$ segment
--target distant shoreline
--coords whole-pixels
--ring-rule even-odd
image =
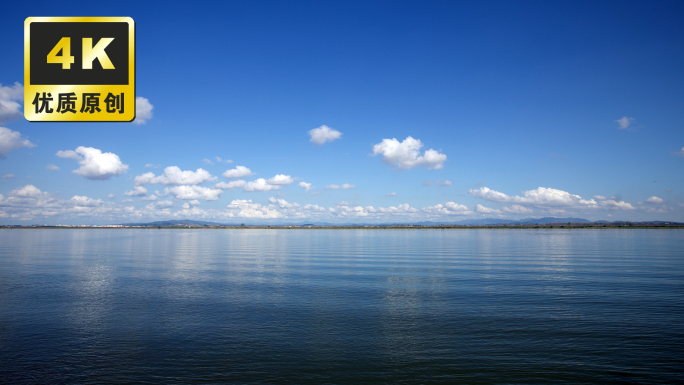
[[[125,229],[158,230],[162,229],[183,230],[191,229],[200,230],[313,230],[419,230],[438,229],[442,230],[449,229],[508,229],[512,230],[519,229],[560,229],[564,230],[569,229],[684,229],[684,224],[655,224],[600,225],[594,224],[590,225],[584,224],[551,224],[547,225],[524,225],[468,226],[449,225],[437,226],[398,225],[394,226],[289,226],[196,226],[110,226],[106,225],[100,226],[0,226],[0,229],[10,230],[43,229]]]

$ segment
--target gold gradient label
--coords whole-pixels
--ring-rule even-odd
[[[38,122],[56,121],[129,122],[135,118],[135,24],[131,17],[28,17],[24,25],[24,57],[25,63],[24,86],[24,114],[27,120]]]

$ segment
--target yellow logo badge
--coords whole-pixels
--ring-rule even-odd
[[[28,121],[116,121],[131,122],[135,117],[135,25],[131,17],[28,17],[24,25],[24,49],[25,63],[24,86],[24,115]]]

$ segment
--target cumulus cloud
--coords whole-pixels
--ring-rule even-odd
[[[100,218],[107,218],[114,215],[121,216],[130,214],[134,211],[134,207],[118,206],[113,203],[78,195],[66,200],[59,199],[56,195],[44,192],[32,185],[26,185],[10,192],[6,198],[0,195],[0,217],[11,218],[18,220],[32,220],[37,217],[45,218],[60,215],[87,216],[96,216]]]
[[[567,207],[578,208],[602,208],[625,209],[627,210],[635,208],[630,204],[625,202],[618,202],[614,200],[604,200],[598,201],[594,199],[587,200],[578,195],[572,194],[558,189],[540,187],[535,190],[524,191],[522,196],[509,196],[503,193],[492,190],[486,187],[480,187],[482,188],[469,190],[469,193],[473,196],[494,202],[514,203],[520,205],[529,205],[544,208],[563,208]]]
[[[619,129],[625,129],[629,127],[632,123],[634,120],[634,118],[633,118],[625,116],[615,121],[616,122],[619,124]]]
[[[152,194],[154,195],[146,196],[141,198],[142,201],[155,201],[159,199],[159,196]]]
[[[185,202],[182,206],[183,209],[189,209],[193,207],[199,206],[200,202],[197,200],[190,200],[189,202]]]
[[[9,193],[9,196],[22,197],[35,197],[39,196],[43,194],[38,188],[33,185],[26,185],[13,191]]]
[[[117,197],[117,194],[115,193],[111,193],[107,196],[109,200],[110,199],[113,199]]]
[[[165,200],[167,201],[160,201],[155,204],[157,208],[169,208],[173,206],[173,202],[169,200]]]
[[[9,151],[23,147],[31,148],[36,146],[27,139],[22,137],[20,133],[4,127],[0,127],[0,160],[5,159],[6,155]]]
[[[265,191],[278,190],[280,189],[280,185],[269,184],[264,178],[258,178],[257,180],[249,182],[244,186],[244,191],[249,192],[261,192]]]
[[[314,204],[307,204],[301,209],[308,211],[324,212],[325,210],[325,208]]]
[[[524,207],[519,205],[514,204],[509,207],[504,207],[503,210],[504,212],[512,214],[528,214],[533,212],[533,210]]]
[[[495,214],[500,214],[501,212],[501,210],[490,208],[477,204],[475,210],[475,212],[486,214],[497,213]]]
[[[143,97],[139,96],[140,97],[136,97],[136,114],[135,118],[132,123],[140,125],[145,124],[147,120],[151,119],[153,115],[152,111],[154,107],[149,101],[149,100]]]
[[[58,171],[59,169],[59,167],[53,164],[48,164],[47,166],[46,164],[46,169],[49,170],[54,171]]]
[[[335,184],[328,185],[323,188],[331,190],[342,189],[351,189],[356,187],[357,186],[350,184],[346,183],[340,186]]]
[[[90,147],[79,146],[75,151],[71,150],[61,151],[56,152],[56,156],[63,158],[77,160],[81,168],[71,171],[76,174],[92,180],[105,180],[109,179],[113,176],[124,174],[128,170],[129,166],[122,163],[118,155],[109,152],[105,153],[98,149]]]
[[[338,217],[355,217],[376,218],[399,217],[403,219],[407,219],[403,217],[418,218],[414,215],[420,211],[419,210],[411,207],[407,204],[401,204],[397,206],[381,207],[376,208],[372,206],[365,206],[365,207],[346,202],[342,202],[335,208],[329,208],[328,212]]]
[[[274,185],[288,185],[293,183],[294,181],[295,180],[288,175],[279,174],[269,179],[268,178],[267,183]]]
[[[680,156],[684,157],[684,147],[682,147],[680,151],[672,151],[671,154],[674,155]]]
[[[176,186],[169,188],[164,189],[165,194],[173,194],[177,199],[188,200],[204,199],[205,200],[218,200],[223,192],[223,190],[219,189],[215,189],[199,186],[194,185],[190,186],[186,185],[182,185],[180,186]]]
[[[242,178],[253,174],[250,169],[244,166],[236,166],[236,168],[225,171],[222,175],[226,178]]]
[[[306,193],[307,192],[313,188],[311,183],[307,183],[303,181],[299,183],[299,186],[305,189]]]
[[[658,197],[654,196],[647,198],[646,201],[646,202],[656,204],[663,204],[664,202],[664,200]]]
[[[254,218],[259,218],[263,219],[270,218],[280,218],[284,215],[277,210],[272,205],[266,206],[256,203],[254,203],[250,200],[233,200],[227,207],[229,211],[229,217]]]
[[[423,146],[421,141],[408,136],[403,142],[399,142],[396,138],[390,139],[384,139],[373,147],[373,156],[380,154],[383,156],[382,162],[396,166],[399,169],[409,169],[418,166],[424,166],[431,170],[439,169],[443,168],[443,164],[447,159],[446,155],[432,149],[427,150],[421,156],[420,150]]]
[[[299,204],[295,203],[290,203],[286,201],[283,199],[277,199],[273,197],[271,197],[270,199],[269,197],[269,202],[276,204],[281,208],[292,208],[299,207]]]
[[[458,204],[454,202],[447,202],[443,204],[438,204],[434,206],[430,206],[422,209],[424,211],[431,214],[452,215],[471,215],[475,213],[470,210],[464,205]]]
[[[323,125],[318,128],[313,129],[307,132],[311,137],[310,141],[318,145],[322,145],[326,142],[330,142],[340,138],[342,134],[341,132],[329,127],[325,125]]]
[[[215,185],[215,187],[224,190],[228,190],[236,188],[240,188],[244,187],[247,183],[246,181],[242,180],[234,180],[236,181],[231,181],[227,183],[223,182],[221,182]]]
[[[182,171],[178,166],[172,166],[165,168],[164,173],[158,176],[151,172],[148,172],[135,177],[135,184],[138,185],[152,184],[175,185],[189,185],[200,184],[207,181],[213,181],[218,178],[212,176],[209,172],[201,168],[200,168],[195,171]]]
[[[23,116],[20,103],[24,97],[24,90],[22,84],[15,82],[14,86],[3,86],[0,82],[0,124],[14,120],[21,119]]]
[[[147,189],[141,186],[134,186],[134,188],[135,189],[124,192],[125,197],[126,196],[140,196],[138,197],[146,196],[148,191],[147,190]]]

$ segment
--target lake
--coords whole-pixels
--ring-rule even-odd
[[[0,230],[0,384],[65,383],[276,383],[281,384],[346,383],[671,383],[684,381],[684,230],[609,229],[597,230],[529,229],[274,230],[6,229]]]

